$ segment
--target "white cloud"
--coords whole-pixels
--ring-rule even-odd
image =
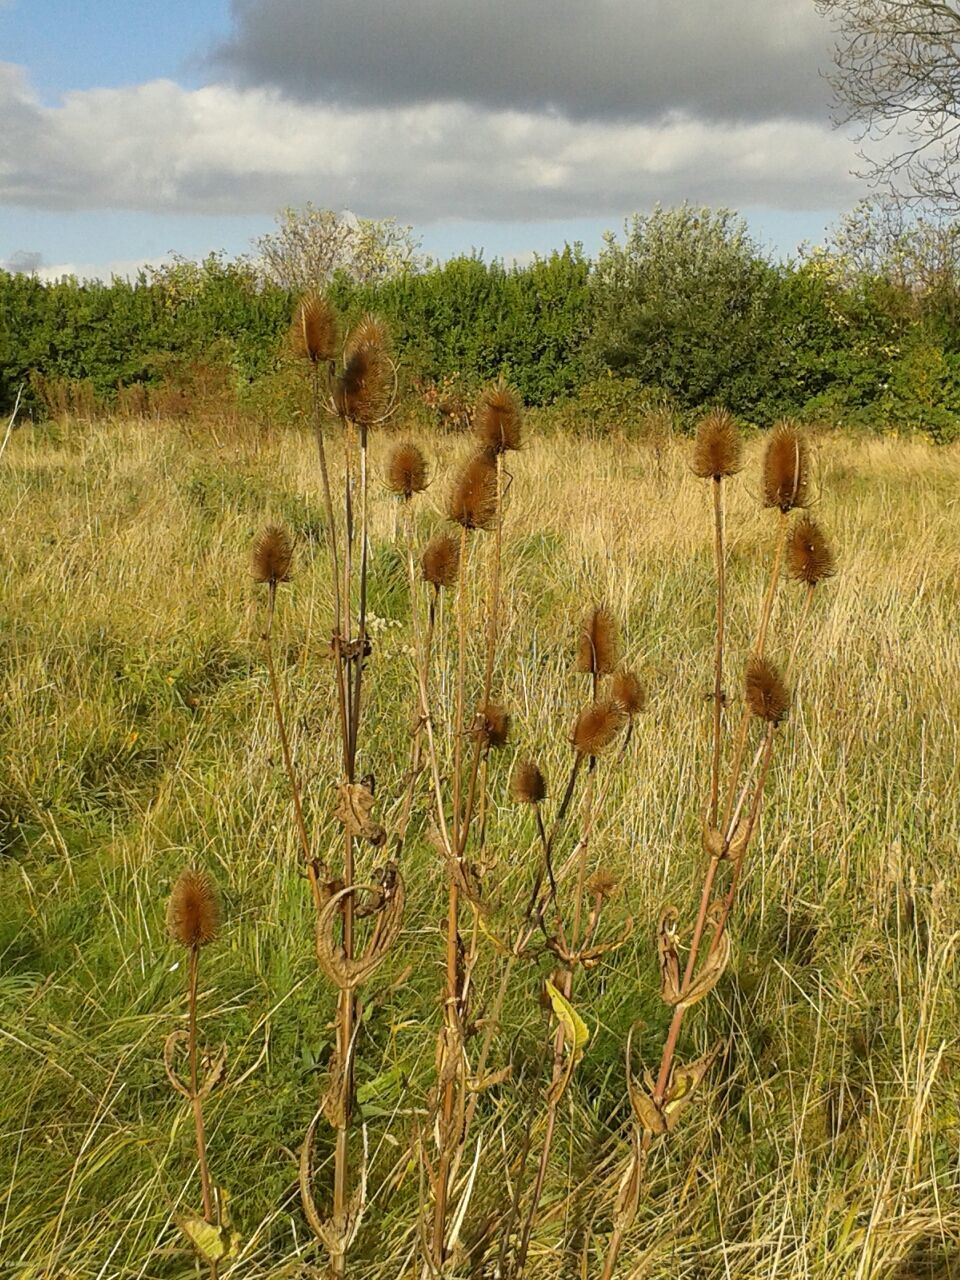
[[[0,116],[6,121],[0,146],[0,201],[46,210],[117,209],[155,212],[272,214],[283,205],[308,201],[334,208],[349,206],[368,216],[394,215],[417,223],[456,217],[497,221],[602,216],[686,198],[705,203],[800,209],[848,204],[856,190],[848,173],[854,158],[852,143],[823,125],[804,120],[772,119],[728,125],[700,120],[678,110],[646,122],[571,120],[550,112],[498,110],[461,103],[435,103],[398,108],[337,106],[292,102],[273,89],[241,89],[217,84],[190,91],[166,79],[130,87],[71,92],[54,108],[39,103],[21,67],[0,63]]]

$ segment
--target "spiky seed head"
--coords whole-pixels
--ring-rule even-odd
[[[577,654],[577,670],[592,675],[606,675],[613,671],[617,663],[619,654],[619,639],[617,625],[610,611],[604,605],[596,605],[585,617],[581,625]]]
[[[801,508],[807,505],[809,478],[809,451],[806,439],[797,425],[787,420],[781,420],[773,428],[765,450],[763,461],[763,502],[765,507],[775,507],[785,514],[795,508]]]
[[[406,500],[410,499],[414,493],[422,492],[427,486],[427,466],[423,453],[415,443],[407,441],[395,444],[389,455],[386,468],[386,483],[389,490]]]
[[[793,525],[788,539],[786,553],[787,572],[791,578],[813,587],[836,572],[835,560],[829,544],[820,526],[809,515],[805,514]]]
[[[580,712],[573,730],[572,743],[577,754],[593,756],[598,755],[613,742],[624,723],[625,716],[612,700],[606,699],[592,703]]]
[[[625,669],[621,669],[613,674],[610,689],[611,697],[613,701],[623,713],[630,717],[645,710],[647,699],[646,691],[642,683],[634,673]]]
[[[502,380],[485,388],[480,395],[474,420],[474,429],[482,447],[491,451],[494,455],[521,448],[522,415],[520,401],[517,393]]]
[[[497,513],[496,470],[491,457],[486,453],[478,453],[468,460],[458,473],[448,499],[448,515],[450,520],[469,530],[488,530],[493,526]]]
[[[289,535],[283,527],[268,524],[257,536],[253,546],[251,568],[254,579],[258,582],[274,584],[289,581],[292,559],[292,543]]]
[[[218,897],[212,880],[204,873],[188,867],[181,872],[172,890],[167,909],[167,924],[170,935],[175,941],[188,948],[203,946],[215,940],[219,930],[220,912]]]
[[[706,415],[699,424],[691,458],[692,470],[697,477],[718,479],[736,474],[742,468],[742,444],[735,420],[729,412],[723,409],[716,409]]]
[[[388,337],[383,323],[376,317],[367,315],[351,333],[345,349],[343,370],[337,379],[334,388],[334,402],[339,414],[363,425],[369,425],[379,419],[386,411],[389,394],[391,368]]]
[[[779,725],[786,715],[790,706],[790,693],[777,667],[767,659],[752,656],[747,665],[745,681],[745,695],[750,712],[755,716],[774,725]]]
[[[506,744],[509,732],[510,717],[508,712],[502,706],[491,701],[487,701],[479,706],[477,712],[479,723],[478,731],[482,742],[487,749],[497,749],[502,747]]]
[[[296,354],[314,364],[335,359],[338,345],[337,320],[329,302],[320,292],[312,291],[303,295],[298,303],[291,327],[290,335],[293,348]]]
[[[511,778],[511,792],[515,802],[536,805],[542,802],[546,797],[546,783],[543,773],[535,762],[531,760],[517,762]]]
[[[459,545],[456,538],[447,534],[437,534],[429,542],[421,557],[421,569],[424,580],[434,586],[436,590],[452,588],[456,581],[459,569]]]
[[[588,892],[606,902],[613,896],[618,886],[618,881],[609,869],[600,867],[588,879],[586,885]]]

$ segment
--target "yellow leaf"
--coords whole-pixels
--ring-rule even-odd
[[[228,1228],[219,1228],[196,1214],[191,1212],[179,1219],[179,1225],[201,1258],[207,1262],[215,1262],[235,1256],[239,1245],[239,1235]]]
[[[568,1000],[548,978],[545,985],[554,1012],[564,1029],[567,1038],[572,1045],[575,1053],[581,1052],[588,1042],[590,1037],[589,1029]]]

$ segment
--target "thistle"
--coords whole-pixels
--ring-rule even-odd
[[[490,530],[496,521],[498,512],[497,491],[497,470],[489,455],[481,453],[473,456],[462,467],[456,478],[448,498],[447,513],[451,521],[458,524],[465,530]]]
[[[597,757],[611,745],[622,728],[626,718],[625,714],[613,699],[595,702],[584,708],[577,717],[571,737],[572,745],[579,756]]]
[[[299,300],[290,331],[291,341],[295,354],[315,365],[334,361],[338,348],[338,338],[336,318],[326,298],[318,292],[308,292]]]
[[[416,444],[408,441],[394,445],[388,458],[385,474],[387,488],[401,499],[409,501],[413,495],[423,491],[427,485],[427,465],[422,451]]]
[[[777,727],[787,714],[790,704],[790,696],[784,681],[774,664],[765,659],[752,657],[747,664],[745,680],[745,694],[747,704],[752,715]]]
[[[742,467],[742,445],[736,423],[732,415],[724,409],[717,409],[705,416],[699,424],[691,459],[691,468],[697,477],[718,481],[736,474]]]
[[[255,540],[252,551],[251,564],[252,575],[256,582],[274,587],[281,582],[289,582],[292,560],[292,542],[286,530],[279,526],[269,525],[262,530]]]
[[[482,448],[493,454],[498,454],[512,450],[517,450],[521,447],[522,417],[519,399],[515,392],[502,380],[482,391],[474,419],[474,430]]]
[[[799,428],[788,420],[783,420],[774,426],[764,452],[762,480],[763,500],[765,506],[778,509],[785,515],[795,508],[801,508],[807,505],[809,478],[809,452],[807,442]]]
[[[392,365],[386,331],[381,320],[368,314],[350,335],[345,349],[343,368],[334,385],[333,398],[337,413],[343,418],[367,427],[381,420],[388,411],[391,398]]]
[[[438,534],[428,544],[421,557],[421,570],[424,581],[432,585],[436,591],[453,587],[457,580],[460,562],[459,545],[457,539],[447,534]]]
[[[589,674],[596,678],[611,673],[617,664],[619,656],[619,638],[616,623],[608,609],[602,605],[596,605],[585,617],[581,627],[577,651],[576,666],[578,671]]]
[[[518,763],[513,772],[510,785],[513,798],[519,803],[537,805],[543,802],[547,795],[545,778],[538,765],[534,761],[528,760]]]
[[[793,579],[812,588],[835,574],[836,568],[833,553],[823,532],[814,519],[804,513],[793,526],[788,537],[786,552],[787,573]]]

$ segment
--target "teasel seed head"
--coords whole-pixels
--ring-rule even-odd
[[[168,903],[167,920],[168,931],[173,939],[187,948],[200,947],[214,941],[219,931],[220,915],[219,902],[213,882],[205,873],[189,868],[183,870],[175,883]]]
[[[588,879],[586,885],[588,892],[606,902],[614,895],[618,886],[618,880],[609,869],[600,867]]]
[[[268,525],[258,535],[254,541],[251,566],[253,577],[257,582],[274,584],[289,581],[292,559],[292,545],[290,537],[286,530],[279,526]]]
[[[326,298],[320,293],[312,291],[303,295],[298,303],[290,331],[290,337],[295,353],[314,364],[333,360],[336,356],[338,344],[337,321],[334,313]]]
[[[506,744],[509,732],[510,716],[504,707],[491,701],[487,701],[479,706],[477,710],[477,715],[480,722],[478,730],[483,745],[488,749],[496,749],[501,748]]]
[[[334,386],[334,401],[338,414],[364,425],[369,425],[379,419],[386,411],[391,373],[389,343],[385,327],[377,317],[367,315],[353,331],[348,339],[344,355],[344,367]]]
[[[742,444],[735,420],[727,410],[716,409],[705,416],[699,423],[691,460],[692,469],[697,477],[718,479],[736,474],[742,468]]]
[[[787,543],[786,554],[787,573],[790,577],[812,587],[836,573],[835,560],[829,544],[820,526],[809,515],[805,514],[792,526]]]
[[[536,805],[542,802],[546,797],[546,783],[543,773],[535,762],[531,760],[518,762],[511,777],[511,792],[515,802]]]
[[[450,588],[455,584],[459,570],[459,545],[456,538],[447,534],[437,534],[429,542],[421,557],[421,569],[424,580],[434,586],[437,591]]]
[[[522,417],[520,401],[515,391],[502,380],[485,388],[481,393],[474,421],[474,429],[482,447],[491,451],[494,455],[521,448]]]
[[[617,664],[619,653],[619,639],[617,625],[612,615],[604,605],[597,605],[584,617],[579,637],[576,666],[578,671],[599,676],[611,673]]]
[[[748,707],[753,715],[775,726],[779,725],[785,717],[790,707],[790,693],[777,667],[765,658],[751,657],[747,665],[745,681],[745,691]]]
[[[427,466],[423,453],[415,443],[407,441],[395,444],[389,456],[386,469],[386,482],[388,490],[408,501],[414,493],[422,492],[427,486]]]
[[[613,674],[610,690],[612,700],[621,711],[629,717],[634,716],[645,709],[647,700],[646,690],[637,676],[632,672],[622,668]]]
[[[613,742],[624,723],[625,716],[612,700],[607,699],[592,703],[581,711],[575,724],[572,736],[572,744],[579,755],[597,756]]]
[[[795,508],[803,508],[807,503],[809,479],[809,452],[807,442],[800,429],[788,420],[782,420],[774,426],[766,446],[763,461],[763,504],[767,507],[775,507],[785,514]]]
[[[497,513],[496,470],[491,457],[485,453],[478,453],[468,460],[458,473],[448,499],[448,515],[450,520],[469,530],[488,530],[493,526]]]

